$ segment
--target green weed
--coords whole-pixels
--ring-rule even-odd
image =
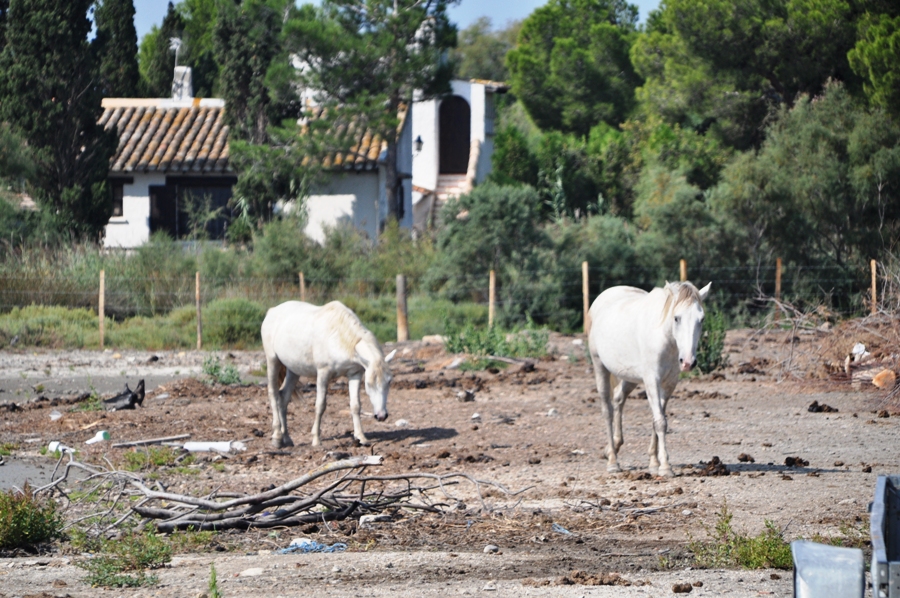
[[[538,358],[547,355],[548,330],[535,328],[531,322],[525,329],[509,333],[501,331],[498,327],[478,328],[469,323],[460,328],[448,323],[444,326],[448,331],[445,349],[452,353],[466,353],[475,357],[467,362],[466,369],[484,369],[488,367],[501,367],[496,360],[489,359],[493,357],[525,357]]]
[[[52,540],[60,536],[63,523],[62,517],[57,511],[57,504],[51,500],[35,499],[30,488],[26,482],[21,492],[10,490],[0,493],[0,549],[29,548]]]
[[[236,367],[231,364],[222,365],[218,356],[209,355],[204,360],[202,368],[203,372],[210,377],[209,384],[217,383],[222,385],[239,384],[241,380],[240,375]]]
[[[772,521],[765,520],[765,530],[755,537],[741,535],[732,528],[731,522],[733,514],[728,511],[727,504],[723,504],[722,509],[718,515],[714,530],[707,529],[707,533],[711,536],[711,540],[706,542],[691,540],[687,548],[693,553],[696,565],[703,568],[738,567],[750,569],[772,568],[787,569],[793,566],[790,545],[784,539],[782,533]]]
[[[9,456],[15,451],[19,449],[19,445],[16,443],[7,442],[3,443],[0,443],[0,456]]]
[[[210,598],[222,598],[218,588],[216,570],[213,562],[210,567],[210,576],[208,586],[208,591],[207,596]]]
[[[85,412],[104,411],[104,406],[101,397],[92,383],[90,386],[91,393],[87,399],[75,405],[71,410],[74,412]]]
[[[139,471],[151,466],[158,467],[165,467],[175,465],[179,452],[169,447],[150,447],[146,450],[137,450],[124,453],[125,469],[129,471]],[[185,465],[190,464],[185,462],[192,457],[188,456],[182,463]]]
[[[726,330],[725,316],[719,309],[709,309],[704,320],[701,338],[697,350],[697,368],[704,373],[709,373],[727,365],[728,357],[723,353]]]
[[[214,531],[195,531],[193,528],[185,531],[177,531],[169,535],[168,539],[174,551],[179,553],[205,551],[209,550],[211,544],[215,542],[218,533]]]
[[[146,571],[162,567],[171,560],[172,548],[165,540],[150,533],[144,534],[132,534],[120,539],[94,542],[93,546],[98,546],[100,554],[75,564],[89,573],[83,580],[91,586],[114,587],[136,587],[154,585],[159,581],[155,575],[148,575]]]

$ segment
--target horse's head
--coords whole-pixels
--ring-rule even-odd
[[[388,364],[393,359],[396,354],[396,350],[394,350],[386,358],[373,360],[366,369],[365,376],[365,390],[371,402],[375,419],[379,421],[384,421],[388,419],[387,405],[387,401],[389,389],[392,378]]]
[[[711,282],[699,290],[689,282],[682,283],[668,283],[665,288],[668,293],[665,310],[666,314],[672,313],[671,323],[672,332],[678,351],[679,363],[681,371],[688,372],[697,364],[696,351],[701,336],[704,313],[702,302],[709,293]]]

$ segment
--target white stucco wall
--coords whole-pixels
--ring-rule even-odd
[[[413,107],[412,139],[422,136],[423,144],[422,152],[413,155],[413,184],[424,189],[434,190],[437,186],[439,166],[439,100],[431,100],[423,102],[414,102]],[[459,80],[451,81],[453,95],[460,96],[468,102],[471,112],[470,139],[481,141],[481,148],[476,179],[477,184],[483,182],[491,170],[491,158],[493,150],[493,123],[488,123],[487,96],[488,92],[484,84]]]
[[[381,177],[378,171],[366,171],[361,173],[349,172],[342,175],[334,175],[328,183],[314,192],[306,201],[308,221],[304,232],[311,238],[321,243],[325,238],[325,228],[332,227],[342,223],[349,223],[364,231],[372,240],[378,237],[379,213],[384,202],[381,196],[384,192],[383,185],[379,185]]]
[[[156,185],[165,185],[165,174],[133,174],[133,183],[123,185],[123,216],[111,218],[105,228],[104,247],[111,248],[134,248],[142,245],[149,240],[150,230],[150,210],[149,187]]]

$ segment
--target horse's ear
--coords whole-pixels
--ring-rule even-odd
[[[699,291],[699,295],[701,299],[701,301],[705,300],[708,295],[711,288],[711,282],[705,286],[701,289]]]
[[[384,362],[389,362],[396,356],[397,350],[398,349],[395,349],[389,353],[385,358]]]

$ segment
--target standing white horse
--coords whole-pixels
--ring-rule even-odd
[[[334,376],[347,376],[349,381],[350,408],[355,436],[363,445],[368,442],[361,428],[359,391],[361,381],[365,378],[365,388],[371,402],[375,419],[382,422],[388,418],[386,406],[391,377],[387,364],[395,354],[395,350],[386,359],[377,340],[352,311],[337,300],[320,307],[297,301],[289,301],[268,310],[261,328],[261,335],[267,364],[268,394],[273,416],[272,444],[276,448],[294,445],[287,431],[287,407],[298,376],[315,376],[317,391],[314,423],[312,429],[312,446],[319,446],[321,421],[326,405],[326,395],[329,382]],[[286,369],[284,384],[279,387],[282,364]]]
[[[653,417],[653,432],[649,450],[651,470],[658,470],[659,475],[672,476],[665,443],[667,428],[666,405],[676,386],[680,372],[688,372],[696,363],[696,350],[700,337],[704,313],[702,302],[709,293],[711,282],[699,291],[692,283],[667,283],[664,288],[655,288],[650,293],[633,287],[619,286],[607,289],[596,298],[590,310],[592,324],[589,333],[589,347],[607,427],[608,441],[608,472],[622,471],[617,462],[617,452],[623,443],[622,414],[625,399],[638,383],[643,382]],[[610,378],[611,373],[619,380],[612,397]]]

